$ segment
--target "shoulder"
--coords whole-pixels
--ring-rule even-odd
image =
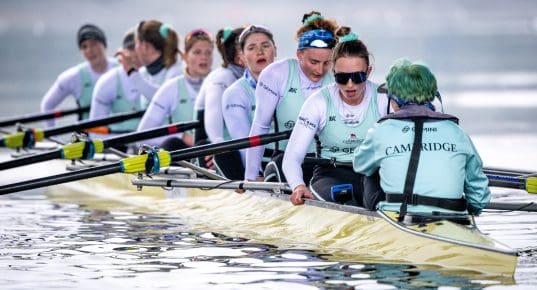
[[[223,96],[223,102],[228,102],[232,101],[236,102],[240,99],[244,99],[244,97],[247,97],[247,93],[244,88],[242,84],[243,78],[240,78],[234,82],[224,91]]]
[[[213,83],[225,83],[228,85],[232,83],[236,80],[234,75],[232,71],[226,68],[220,67],[212,71],[215,73],[212,73],[213,75],[211,79]]]
[[[69,81],[75,79],[80,79],[80,74],[81,70],[85,70],[83,69],[89,70],[89,64],[86,62],[84,62],[69,68],[61,73],[58,77],[59,82],[60,81]]]
[[[289,62],[294,60],[293,59],[287,58],[288,59],[284,59],[276,61],[270,64],[264,69],[263,70],[260,75],[260,78],[269,76],[277,76],[283,74],[281,73],[285,73],[285,75],[287,75],[289,70]]]
[[[108,87],[112,85],[116,85],[117,83],[117,75],[119,72],[119,67],[112,68],[114,69],[109,70],[102,75],[97,81],[95,85],[95,90],[99,90],[99,88]]]
[[[176,61],[173,65],[169,67],[166,73],[166,77],[169,79],[174,77],[177,76],[182,75],[182,66],[181,61]]]

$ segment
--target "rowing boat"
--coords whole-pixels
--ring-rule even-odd
[[[204,190],[199,188],[214,188],[217,181],[199,179],[187,174],[178,179],[167,176],[157,176],[150,180],[142,180],[143,188],[140,192],[132,183],[133,178],[140,185],[136,175],[117,173],[110,175],[49,187],[48,194],[53,199],[80,199],[80,195],[91,197],[83,201],[86,205],[96,202],[105,209],[113,209],[119,205],[130,210],[179,214],[211,230],[231,236],[238,236],[265,243],[283,245],[288,248],[317,249],[333,257],[346,260],[355,258],[361,261],[379,261],[438,266],[449,269],[461,269],[497,275],[513,276],[517,263],[516,251],[488,237],[473,224],[466,226],[447,221],[408,225],[397,223],[397,214],[392,212],[370,211],[361,208],[309,200],[302,206],[292,206],[287,195],[277,190],[250,190],[243,194],[239,194],[230,189],[218,189]],[[47,162],[49,169],[52,164],[63,164],[58,161]],[[172,186],[174,189],[162,189],[162,185]]]

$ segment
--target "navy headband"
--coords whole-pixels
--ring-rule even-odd
[[[308,48],[326,48],[331,49],[335,46],[336,42],[333,33],[327,30],[321,29],[315,29],[313,30],[306,31],[300,35],[299,40],[298,46],[298,50],[302,50]]]

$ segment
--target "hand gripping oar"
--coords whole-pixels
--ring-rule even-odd
[[[170,152],[162,150],[158,151],[154,150],[143,154],[123,159],[115,163],[80,170],[16,183],[0,186],[0,195],[26,190],[48,186],[100,176],[116,173],[134,173],[143,172],[155,174],[159,172],[160,168],[169,166],[171,162],[179,161],[214,154],[224,153],[232,151],[266,144],[290,138],[291,131],[275,133],[255,136],[218,143],[199,146],[178,150]]]
[[[498,169],[483,169],[489,181],[489,186],[501,187],[526,190],[529,193],[537,193],[537,176],[530,176],[534,175],[527,171],[506,171]],[[352,167],[352,162],[341,162],[329,159],[322,158],[306,157],[303,163],[309,163],[326,166],[343,167]]]
[[[62,126],[43,130],[37,129],[28,129],[24,131],[5,136],[0,139],[0,147],[17,148],[32,148],[35,144],[35,142],[41,141],[46,138],[49,137],[72,132],[116,123],[135,118],[142,117],[145,111],[143,110],[112,115],[107,117],[93,120],[87,120],[71,125]]]
[[[86,141],[81,141],[65,145],[58,149],[51,151],[19,158],[0,163],[0,170],[2,170],[54,159],[92,159],[95,153],[101,153],[104,149],[118,145],[121,145],[171,134],[177,133],[196,128],[200,125],[199,121],[193,121],[191,122],[179,123],[146,130],[138,132],[134,132],[114,137],[104,140],[95,139]]]
[[[89,112],[90,108],[88,107],[83,107],[79,108],[66,110],[59,110],[51,112],[30,114],[21,116],[14,117],[2,120],[0,120],[0,127],[10,126],[19,123],[26,123],[39,121],[57,118],[74,114],[79,114]]]

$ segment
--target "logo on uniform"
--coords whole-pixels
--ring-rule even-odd
[[[85,82],[83,86],[86,88],[88,88],[92,86],[92,83],[90,82],[86,82],[86,84]]]
[[[182,104],[183,104],[187,103],[187,99],[183,98],[181,99],[180,99],[179,103]]]
[[[292,93],[296,93],[297,92],[297,88],[295,88],[291,87],[291,89],[290,87],[288,92]]]
[[[409,132],[410,131],[410,127],[408,126],[406,126],[402,128],[402,132],[405,133]]]
[[[352,133],[350,134],[350,138],[356,138],[357,137],[356,134]]]
[[[295,122],[290,120],[284,123],[284,127],[287,129],[292,129],[294,127],[295,123]]]
[[[336,116],[329,116],[329,121],[332,122],[336,121]]]

